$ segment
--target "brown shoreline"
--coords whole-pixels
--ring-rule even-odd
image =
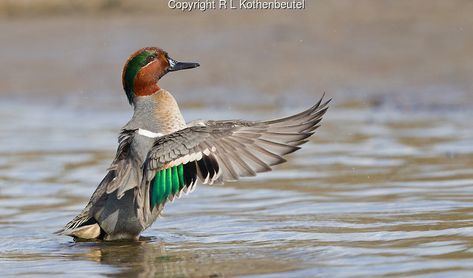
[[[225,92],[248,90],[269,97],[295,95],[318,95],[325,91],[344,101],[368,97],[377,101],[386,97],[399,98],[406,102],[421,95],[419,102],[473,103],[473,60],[468,58],[473,56],[473,19],[469,11],[473,6],[469,1],[409,1],[381,2],[377,1],[310,3],[305,11],[289,11],[181,12],[168,9],[165,0],[149,6],[150,1],[139,1],[133,9],[128,9],[131,1],[95,1],[68,5],[60,1],[0,1],[0,14],[17,11],[0,19],[2,48],[0,55],[0,96],[63,95],[78,92],[91,96],[97,92],[121,92],[121,68],[127,56],[135,50],[146,45],[157,45],[164,48],[177,58],[199,61],[202,65],[198,70],[166,77],[162,84],[177,91],[202,90],[209,88],[225,88]],[[106,8],[105,3],[113,4],[115,8]]]

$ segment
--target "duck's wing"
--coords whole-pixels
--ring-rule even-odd
[[[238,180],[240,177],[253,176],[260,172],[270,171],[272,166],[285,162],[283,156],[298,150],[300,145],[306,142],[318,127],[321,120],[328,107],[329,100],[322,104],[322,97],[314,106],[298,114],[285,118],[269,121],[255,122],[234,120],[226,121],[199,121],[194,125],[159,138],[155,142],[144,163],[142,191],[143,197],[142,208],[145,219],[149,212],[159,212],[167,200],[172,200],[183,192],[188,192],[193,189],[197,181],[206,184],[219,183]]]
[[[126,190],[140,184],[141,175],[139,175],[140,164],[131,153],[131,144],[136,130],[124,130],[121,131],[119,138],[119,145],[114,159],[110,166],[106,175],[100,183],[92,195],[87,205],[80,214],[68,223],[60,230],[55,233],[84,238],[96,238],[100,233],[100,229],[93,216],[96,210],[100,208],[102,203],[110,193],[115,192],[118,188],[117,197],[121,197]]]

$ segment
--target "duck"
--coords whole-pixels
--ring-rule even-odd
[[[306,143],[319,126],[331,100],[324,101],[324,95],[311,107],[299,113],[287,117],[265,121],[227,120],[198,120],[186,123],[176,100],[171,93],[159,87],[159,81],[166,73],[195,68],[201,66],[194,62],[180,62],[170,57],[166,51],[157,47],[145,47],[133,53],[128,59],[123,67],[122,78],[123,88],[129,103],[135,109],[131,120],[123,126],[118,137],[118,147],[114,158],[104,178],[99,184],[84,209],[60,230],[55,233],[72,237],[76,240],[139,240],[141,233],[152,225],[162,212],[166,204],[194,190],[197,184],[218,185],[272,170],[273,166],[284,163],[287,155],[300,149],[302,144]]]

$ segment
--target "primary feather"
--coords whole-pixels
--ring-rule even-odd
[[[257,122],[236,120],[224,121],[206,121],[158,138],[149,153],[144,164],[144,172],[143,187],[149,187],[148,193],[150,201],[148,207],[141,207],[146,220],[154,221],[154,217],[146,217],[148,210],[153,215],[155,211],[160,211],[165,202],[180,196],[182,192],[186,192],[193,188],[198,181],[203,184],[211,184],[237,180],[241,177],[253,176],[260,172],[270,171],[272,166],[285,162],[284,156],[299,149],[314,132],[327,109],[330,100],[322,104],[322,98],[317,104],[303,112],[289,117],[270,121]],[[181,184],[178,168],[184,173]],[[169,179],[159,179],[164,175],[168,175]]]

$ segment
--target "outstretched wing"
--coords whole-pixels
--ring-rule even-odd
[[[144,199],[145,203],[143,208],[153,212],[155,208],[159,212],[167,200],[171,201],[183,192],[187,192],[193,189],[197,181],[207,184],[219,183],[238,180],[240,177],[253,176],[260,172],[271,171],[271,166],[286,162],[283,156],[299,149],[301,144],[305,143],[318,127],[323,115],[327,111],[330,100],[322,103],[322,97],[315,105],[307,110],[292,116],[276,120],[259,122],[241,121],[207,121],[181,130],[157,139],[144,164]]]

